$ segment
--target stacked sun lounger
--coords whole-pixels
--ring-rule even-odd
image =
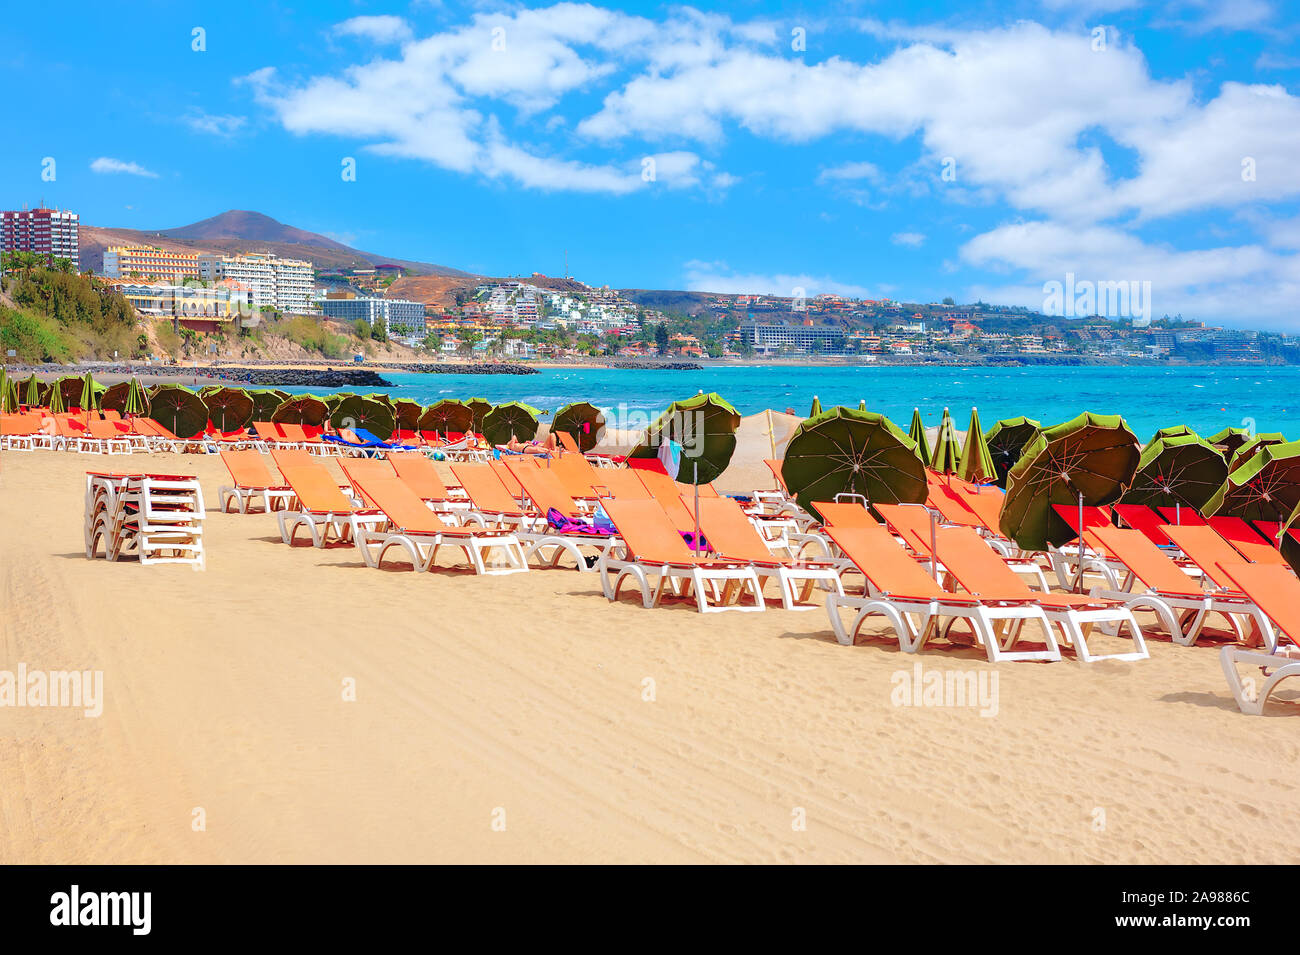
[[[86,557],[92,559],[100,554],[112,561],[134,554],[142,564],[163,563],[187,563],[202,569],[204,565],[202,526],[205,510],[200,484],[193,476],[88,472],[86,477],[84,530]]]

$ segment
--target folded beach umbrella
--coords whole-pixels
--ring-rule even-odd
[[[814,396],[808,418],[812,418],[822,413],[822,407],[818,396]]]
[[[29,407],[41,407],[47,389],[34,373],[25,381],[23,390],[24,404]]]
[[[122,413],[126,417],[148,415],[151,406],[149,395],[137,377],[133,376],[129,383]]]
[[[998,475],[985,439],[976,408],[972,407],[971,419],[968,426],[965,443],[958,464],[957,473],[960,478],[972,484],[990,484],[996,482]]]
[[[211,422],[220,432],[231,432],[244,428],[253,417],[254,402],[250,393],[243,389],[220,386],[209,391],[203,396],[208,409]]]
[[[538,429],[538,418],[541,414],[540,410],[521,402],[511,401],[496,406],[484,418],[482,434],[494,445],[507,443],[513,438],[518,441],[529,441],[535,439]]]
[[[1287,521],[1300,503],[1300,441],[1263,446],[1244,464],[1229,473],[1227,481],[1205,505],[1203,513],[1207,515],[1237,516],[1246,520]]]
[[[1285,443],[1286,439],[1281,433],[1257,433],[1228,456],[1228,469],[1230,473],[1245,463],[1260,449],[1267,446]]]
[[[371,396],[349,395],[336,405],[331,414],[331,421],[335,428],[364,429],[383,441],[391,437],[395,429],[396,421],[393,409],[388,404]]]
[[[423,411],[423,407],[419,402],[406,398],[401,398],[393,401],[396,418],[396,427],[401,430],[408,431],[414,431],[418,430],[419,419]]]
[[[867,407],[865,399],[860,399],[858,410],[862,411],[866,411]]]
[[[666,441],[674,442],[681,447],[679,467],[675,480],[689,484],[707,484],[717,479],[729,464],[736,447],[735,431],[739,426],[741,416],[735,408],[718,394],[702,392],[690,398],[673,402],[646,431],[646,435],[629,456],[635,458],[657,457]]]
[[[790,439],[783,459],[781,473],[788,488],[803,508],[814,511],[812,502],[830,502],[840,493],[861,495],[874,504],[923,503],[927,495],[926,471],[909,436],[881,414],[842,407],[832,408],[801,423]]]
[[[930,449],[926,438],[924,424],[918,407],[914,409],[909,432],[909,436],[916,446],[916,452],[919,459],[925,467],[929,467],[931,460]]]
[[[275,389],[254,389],[246,391],[253,404],[253,412],[251,420],[258,421],[269,421],[276,408],[291,396],[286,392]]]
[[[209,417],[207,405],[197,392],[178,384],[162,384],[152,387],[150,396],[149,417],[163,425],[179,438],[188,439],[204,433]]]
[[[936,442],[930,465],[931,469],[941,474],[950,474],[955,473],[959,465],[961,449],[955,430],[955,426],[948,408],[944,408],[943,414],[936,438]]]
[[[1120,416],[1085,413],[1069,421],[1043,430],[1024,450],[1018,462],[1008,471],[1007,490],[1000,516],[1000,531],[1023,549],[1037,551],[1072,540],[1077,535],[1056,511],[1053,505],[1090,506],[1107,505],[1118,501],[1133,479],[1140,455],[1137,439]]]
[[[315,427],[322,427],[329,416],[329,409],[324,398],[309,394],[288,397],[272,413],[270,422],[304,425]]]
[[[419,430],[434,431],[444,434],[451,433],[465,434],[474,430],[474,416],[473,411],[468,404],[454,399],[441,399],[425,409],[419,419]]]
[[[87,372],[81,382],[81,387],[76,406],[85,411],[97,410],[101,394],[105,390],[94,382],[91,373]]]
[[[1123,503],[1162,507],[1187,507],[1199,512],[1224,484],[1229,473],[1223,455],[1218,449],[1193,433],[1156,438],[1143,449],[1132,483],[1121,499]]]
[[[1206,440],[1211,444],[1223,450],[1228,458],[1242,445],[1252,438],[1248,429],[1228,427],[1211,436]]]
[[[18,398],[17,381],[0,370],[0,413],[18,413],[20,403]]]
[[[601,439],[605,426],[605,418],[601,410],[589,402],[582,401],[570,403],[559,409],[555,414],[551,424],[551,432],[564,432],[571,436],[582,452],[590,451]]]
[[[1038,434],[1041,428],[1040,422],[1021,416],[999,421],[983,436],[985,440],[997,472],[997,484],[1005,489],[1007,474],[1019,459],[1024,449]]]
[[[55,381],[48,389],[48,407],[51,414],[62,414],[66,413],[67,407],[63,397],[63,390],[60,386],[59,382]]]
[[[493,405],[484,398],[478,397],[473,397],[464,402],[469,406],[472,411],[474,416],[473,423],[473,430],[477,433],[481,433],[483,428],[483,423],[487,414],[492,410]]]

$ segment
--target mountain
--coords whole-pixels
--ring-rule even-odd
[[[102,272],[104,250],[111,245],[152,245],[169,251],[229,253],[270,252],[279,256],[307,260],[318,268],[363,268],[383,263],[399,265],[412,274],[472,279],[471,273],[435,264],[404,260],[358,250],[325,236],[287,225],[257,211],[231,210],[188,225],[158,230],[140,230],[93,226],[83,223],[80,228],[80,268]]]

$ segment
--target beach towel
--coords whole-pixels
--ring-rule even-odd
[[[607,537],[612,536],[614,532],[612,526],[607,528],[599,527],[593,522],[588,522],[574,519],[565,515],[554,507],[548,509],[547,520],[549,526],[562,534],[587,534],[593,536]]]

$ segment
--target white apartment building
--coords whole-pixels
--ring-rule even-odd
[[[312,296],[314,277],[312,264],[303,260],[283,259],[269,253],[251,253],[243,255],[203,254],[198,257],[199,276],[207,281],[232,280],[250,287],[253,307],[271,306],[286,312],[306,314],[312,311]]]

